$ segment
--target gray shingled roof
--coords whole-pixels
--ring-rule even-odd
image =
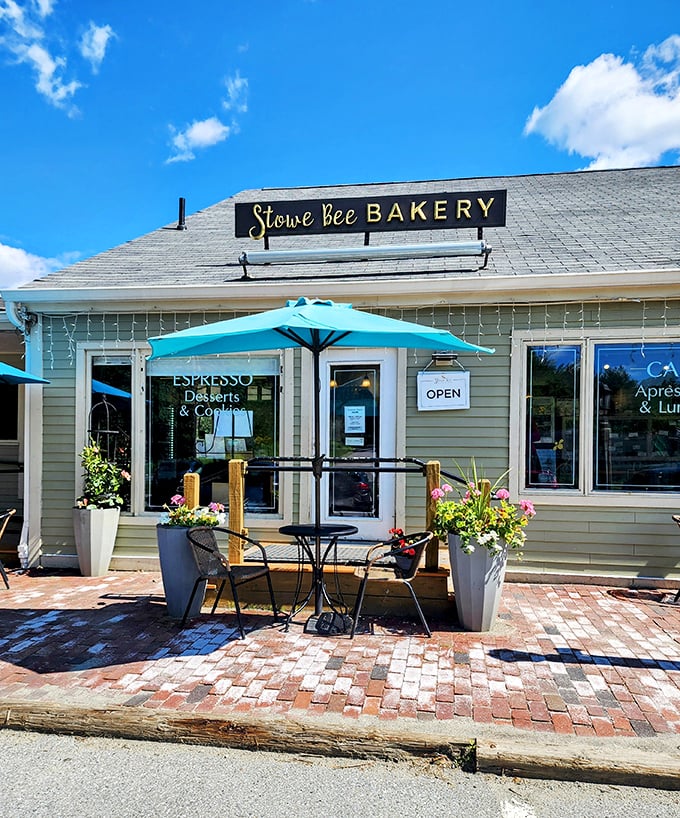
[[[680,269],[680,166],[622,170],[311,188],[248,190],[187,217],[187,231],[176,230],[176,222],[24,286],[29,289],[191,285],[216,285],[240,280],[243,271],[237,259],[244,250],[261,249],[263,243],[234,237],[234,203],[251,201],[414,194],[507,189],[507,223],[505,228],[486,228],[484,237],[493,247],[484,275],[499,276],[554,273],[589,274],[603,271]],[[342,278],[411,276],[435,273],[454,277],[475,275],[482,262],[476,258],[429,259],[268,265],[249,269],[255,280],[282,281],[318,280]],[[475,229],[372,234],[372,245],[468,240],[477,238]],[[272,238],[271,249],[343,246],[356,247],[362,243],[362,234]]]

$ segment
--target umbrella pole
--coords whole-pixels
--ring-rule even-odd
[[[321,388],[320,373],[320,350],[314,348],[312,352],[313,358],[313,377],[314,381],[313,408],[313,433],[314,437],[312,470],[314,479],[314,524],[316,528],[315,539],[315,558],[316,566],[314,580],[315,615],[321,614],[323,607],[323,569],[321,565],[321,540],[319,527],[321,523],[321,488],[323,456],[320,451],[320,392]]]

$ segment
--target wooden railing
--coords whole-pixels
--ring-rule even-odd
[[[247,460],[229,460],[229,503],[227,527],[233,531],[247,534],[248,530],[245,526],[245,477],[247,469]],[[412,459],[413,463],[420,464],[420,468],[412,470],[422,471],[425,477],[425,530],[431,529],[435,506],[431,493],[433,489],[440,486],[442,473],[439,461],[429,461],[425,464]],[[187,472],[184,476],[183,489],[187,504],[191,508],[199,507],[200,483],[200,474]],[[439,539],[433,538],[426,551],[425,564],[426,570],[435,571],[439,568]],[[229,559],[236,564],[243,561],[243,542],[234,538],[229,545]]]

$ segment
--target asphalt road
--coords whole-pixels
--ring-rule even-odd
[[[0,816],[10,818],[142,818],[146,816],[219,818],[392,818],[396,815],[429,818],[563,818],[620,818],[643,814],[647,818],[680,818],[680,795],[676,792],[590,784],[524,780],[461,772],[443,761],[387,762],[265,753],[140,741],[75,737],[0,730],[2,777],[0,781]]]

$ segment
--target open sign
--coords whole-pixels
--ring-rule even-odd
[[[440,372],[424,371],[417,374],[418,397],[418,411],[430,411],[460,409],[468,409],[470,405],[469,400],[469,372]]]

